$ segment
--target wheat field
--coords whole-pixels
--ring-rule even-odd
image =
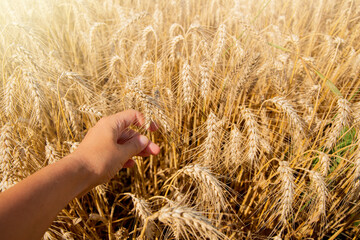
[[[43,0],[1,0],[0,5],[0,58],[1,64],[0,107],[0,192],[45,166],[54,163],[75,150],[88,130],[102,117],[130,108],[137,109],[144,114],[147,126],[153,121],[160,127],[157,132],[140,131],[161,146],[161,154],[147,158],[135,157],[135,168],[120,171],[109,183],[98,186],[86,195],[71,201],[44,235],[43,239],[319,239],[357,239],[360,229],[360,0],[253,0],[147,0]]]

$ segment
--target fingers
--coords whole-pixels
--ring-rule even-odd
[[[160,150],[160,147],[156,144],[152,142],[150,142],[146,148],[144,150],[137,154],[137,156],[146,157],[150,156],[151,155],[155,155],[159,154]]]
[[[129,126],[134,125],[141,127],[144,125],[145,121],[143,115],[139,112],[135,110],[127,110],[111,116],[108,119],[114,124],[113,127],[116,131],[116,141],[123,154],[125,158],[129,159],[136,155],[145,157],[150,155],[154,155],[159,154],[160,150],[159,146],[152,142],[145,136],[141,135],[137,132],[128,128]],[[149,129],[151,131],[157,130],[157,127],[155,123],[151,123]]]
[[[146,157],[152,154],[155,155],[159,153],[160,151],[160,150],[159,146],[154,143],[150,142],[146,148],[144,150],[137,154],[137,156]],[[130,159],[124,164],[123,168],[131,168],[136,164],[134,160]]]
[[[151,155],[156,155],[160,153],[160,147],[156,144],[152,142],[150,142],[147,147],[143,150],[143,152],[153,154]]]
[[[131,168],[135,165],[135,161],[131,159],[130,159],[124,164],[123,168]]]
[[[150,142],[150,140],[145,136],[139,134],[133,137],[119,146],[122,150],[123,155],[124,153],[124,158],[129,159],[133,156],[135,156],[142,152],[142,151],[146,149]]]
[[[138,111],[131,109],[118,113],[111,116],[112,120],[113,121],[118,124],[118,129],[121,130],[126,128],[132,125],[137,125],[135,126],[141,127],[145,124],[145,120],[143,115]]]
[[[118,145],[119,144],[122,144],[129,140],[130,139],[138,135],[139,135],[141,134],[131,129],[124,129],[121,133],[117,140]]]
[[[151,132],[156,131],[157,131],[159,127],[158,127],[157,123],[153,122],[151,122],[149,129]]]
[[[124,144],[131,139],[135,137],[139,137],[140,135],[139,133],[131,129],[125,129],[121,134],[118,139],[117,143],[122,145]],[[155,155],[159,153],[160,151],[160,150],[159,146],[152,142],[150,140],[149,143],[142,151],[137,154],[139,156],[146,157],[150,155]]]
[[[128,128],[129,126],[134,125],[139,127],[143,127],[145,124],[145,120],[143,114],[138,111],[131,109],[109,116],[108,118],[112,123],[114,129],[118,132],[116,133],[120,135],[123,130]],[[157,124],[153,122],[151,122],[149,129],[151,131],[156,131],[158,128]]]

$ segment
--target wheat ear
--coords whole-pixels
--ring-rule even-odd
[[[151,239],[153,234],[153,229],[154,225],[153,221],[148,219],[152,214],[152,212],[148,202],[145,200],[141,198],[136,197],[134,194],[129,193],[125,193],[125,195],[130,196],[133,202],[134,206],[135,212],[138,218],[140,218],[143,224],[146,222],[147,222],[146,226],[143,227],[146,227],[145,233],[148,239]]]
[[[330,168],[331,159],[330,158],[327,153],[320,152],[319,157],[320,168],[320,172],[323,177],[326,177],[328,174],[328,172]]]
[[[306,133],[305,125],[303,119],[299,116],[294,108],[289,102],[288,100],[287,100],[283,97],[275,97],[269,100],[269,101],[273,103],[279,108],[287,115],[290,120],[290,123],[295,127],[296,131],[295,135],[299,135],[304,134],[305,131]]]
[[[167,225],[172,229],[176,231],[178,236],[181,236],[185,239],[189,239],[189,234],[193,237],[203,239],[226,239],[225,235],[215,228],[208,219],[193,209],[186,207],[182,206],[172,207],[165,206],[157,213],[159,221],[160,221]],[[178,227],[181,226],[181,228]]]
[[[216,154],[217,147],[219,143],[219,129],[221,122],[217,118],[213,112],[210,112],[207,119],[205,125],[206,123],[207,137],[205,138],[204,145],[204,151],[203,160],[205,165],[207,166],[211,166],[213,165],[213,161]]]
[[[209,66],[207,62],[204,62],[204,63],[200,65],[200,71],[201,87],[200,92],[201,96],[205,99],[209,96],[210,86],[210,71]]]
[[[104,115],[101,112],[85,104],[79,107],[79,111],[83,112],[84,113],[89,114],[91,116],[101,117]]]
[[[259,148],[259,144],[261,140],[261,138],[259,130],[259,125],[256,120],[254,115],[249,108],[241,107],[241,116],[244,120],[245,124],[248,134],[248,147],[249,145],[248,157],[251,166],[253,166],[257,165],[257,160],[256,160],[258,153]]]
[[[236,167],[241,163],[242,153],[243,144],[242,135],[240,131],[237,127],[235,127],[231,130],[230,135],[229,144],[228,144],[230,164],[231,166]]]
[[[336,143],[337,139],[341,132],[343,128],[349,124],[350,122],[350,118],[352,114],[352,111],[350,107],[350,103],[345,99],[343,98],[339,98],[337,102],[337,114],[330,132],[324,145],[324,147],[329,149],[333,148]]]
[[[177,44],[181,41],[185,39],[184,38],[182,35],[179,35],[175,37],[171,40],[170,45],[170,54],[169,58],[170,62],[174,62],[175,60],[175,52]]]
[[[58,154],[53,145],[47,140],[46,139],[45,152],[45,154],[46,162],[47,160],[48,164],[52,164],[56,162],[59,158]]]
[[[34,106],[35,122],[39,125],[41,125],[43,121],[42,114],[42,106],[41,95],[40,90],[33,77],[30,72],[26,72],[24,73],[25,81],[29,88],[31,96],[33,100]]]
[[[73,104],[65,99],[64,100],[64,105],[67,113],[70,119],[71,126],[72,130],[77,134],[81,132],[80,131],[79,127],[80,125],[78,116],[76,114],[75,107],[74,109]]]
[[[13,156],[13,150],[14,146],[13,137],[13,127],[8,123],[1,128],[0,143],[0,166],[2,170],[1,175],[0,175],[2,178],[0,184],[0,191],[3,191],[9,188],[15,184],[18,180],[15,176],[12,162]]]
[[[201,191],[200,196],[202,198],[212,206],[213,206],[216,212],[219,212],[227,207],[227,203],[225,193],[226,193],[225,189],[226,189],[225,185],[221,182],[213,175],[209,169],[198,164],[194,164],[196,165],[191,165],[187,166],[179,171],[193,178],[200,190]]]
[[[149,129],[151,122],[156,122],[158,121],[165,131],[169,131],[172,129],[169,123],[169,119],[168,118],[160,107],[160,106],[157,101],[157,100],[146,94],[141,90],[137,87],[137,84],[129,84],[128,87],[129,92],[134,95],[139,102],[140,102],[143,107],[143,112],[145,116],[145,127]]]
[[[188,105],[192,103],[193,94],[192,89],[192,82],[191,69],[189,64],[188,61],[184,62],[183,64],[180,78],[182,85],[182,92],[184,99],[185,104],[189,104]]]
[[[289,166],[288,162],[284,161],[280,161],[279,164],[278,172],[280,176],[281,185],[280,186],[281,197],[280,204],[280,219],[283,224],[286,225],[288,217],[292,212],[292,207],[294,199],[295,189],[295,185],[294,180],[293,171]]]
[[[316,195],[314,203],[314,208],[313,219],[317,219],[322,216],[325,218],[326,216],[326,204],[328,195],[328,191],[323,177],[322,176],[319,172],[311,171],[309,173],[312,189],[315,190]]]
[[[15,103],[16,101],[15,96],[15,92],[16,78],[13,76],[11,76],[6,84],[4,91],[4,94],[3,103],[5,115],[9,117],[14,113],[15,107]]]
[[[226,42],[226,34],[227,34],[226,30],[226,26],[225,24],[221,24],[218,29],[218,39],[215,47],[214,60],[214,64],[217,65],[219,61],[221,54],[225,46]]]

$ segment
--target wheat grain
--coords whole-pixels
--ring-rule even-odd
[[[160,10],[159,5],[160,4],[155,4],[155,10],[153,14],[154,24],[155,28],[158,29],[162,27],[163,25],[163,18],[164,20],[163,12]]]
[[[0,151],[1,167],[2,171],[11,171],[11,166],[13,147],[13,129],[9,123],[8,123],[1,127],[0,145],[1,149]]]
[[[95,22],[90,29],[89,34],[89,45],[90,51],[93,50],[94,47],[93,46],[95,31],[101,26],[106,24],[102,22]]]
[[[16,183],[17,183],[19,179],[15,176],[15,169],[13,169],[12,158],[13,160],[13,150],[14,146],[13,133],[13,127],[8,123],[1,128],[0,145],[0,167],[2,171],[0,177],[1,175],[0,190],[1,192],[4,191],[12,186]]]
[[[142,65],[140,71],[140,76],[144,76],[146,72],[146,71],[150,66],[154,64],[152,61],[148,60],[149,61],[145,61]]]
[[[169,59],[172,63],[173,61],[174,63],[175,59],[176,54],[175,53],[177,44],[181,41],[185,39],[184,38],[182,35],[179,35],[175,37],[171,40],[170,47],[171,45],[170,50],[170,55]]]
[[[175,35],[175,31],[178,27],[180,29],[183,34],[184,30],[183,28],[180,24],[176,23],[174,23],[170,26],[169,30],[170,38],[173,38]]]

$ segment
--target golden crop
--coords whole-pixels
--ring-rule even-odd
[[[159,132],[146,132],[149,138],[161,146],[161,154],[144,159],[137,157],[134,169],[120,171],[112,181],[69,203],[46,233],[44,239],[292,239],[356,239],[360,232],[360,94],[360,0],[269,0],[259,1],[237,0],[159,0],[155,1],[115,0],[61,0],[41,1],[2,0],[0,4],[0,59],[1,63],[0,108],[0,191],[4,190],[39,169],[60,159],[74,150],[87,132],[101,117],[130,108],[142,110],[148,126],[152,120],[160,126]]]

